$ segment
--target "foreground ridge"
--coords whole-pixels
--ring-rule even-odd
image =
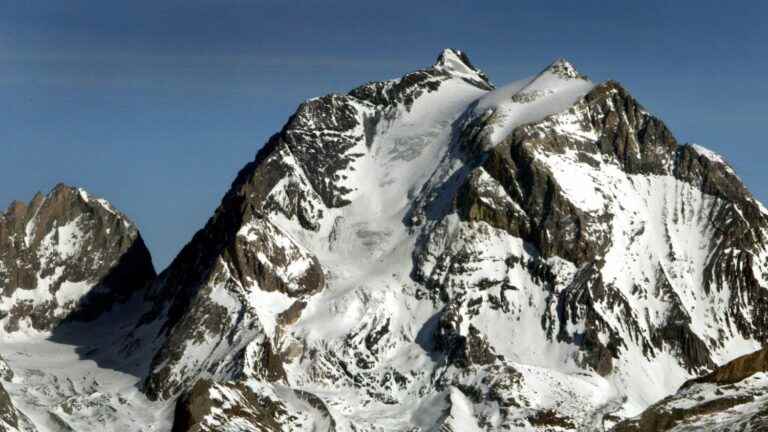
[[[766,390],[768,390],[768,348],[764,348],[759,351],[737,358],[701,377],[687,381],[675,395],[667,397],[653,405],[636,418],[627,420],[616,426],[612,431],[619,432],[704,430],[713,431],[748,430],[758,431],[768,429],[768,415]]]
[[[757,349],[765,339],[763,291],[765,214],[724,160],[697,146],[679,145],[669,130],[615,81],[595,85],[569,63],[560,59],[535,76],[497,88],[458,51],[445,50],[434,66],[391,81],[369,83],[346,94],[308,100],[238,176],[214,217],[159,280],[154,318],[164,323],[167,335],[144,388],[152,398],[171,399],[181,393],[175,423],[212,431],[237,421],[269,428],[333,428],[337,430],[396,430],[413,427],[466,430],[603,428],[616,418],[632,415],[675,390],[682,382],[739,354]]]

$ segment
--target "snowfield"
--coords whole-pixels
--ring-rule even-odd
[[[132,329],[141,310],[141,302],[135,300],[94,322],[64,324],[51,334],[42,333],[19,335],[15,334],[0,345],[0,353],[14,373],[13,381],[3,383],[17,408],[29,418],[38,432],[59,432],[63,430],[146,431],[167,431],[171,429],[173,405],[167,402],[153,403],[138,389],[139,382],[146,373],[151,352],[128,353],[119,349],[122,339]]]

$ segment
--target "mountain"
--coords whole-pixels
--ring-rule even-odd
[[[616,81],[595,84],[562,59],[534,76],[497,88],[459,51],[445,50],[433,66],[395,80],[369,83],[346,93],[307,100],[240,173],[212,218],[159,277],[149,294],[154,306],[144,321],[160,328],[161,344],[143,388],[152,400],[176,399],[176,430],[358,430],[564,430],[601,427],[605,413],[617,418],[632,416],[677,389],[686,380],[762,345],[766,339],[765,241],[766,213],[723,158],[697,145],[680,145],[661,120],[649,113]]]
[[[498,87],[460,51],[448,49],[429,67],[389,81],[370,82],[347,92],[307,100],[239,173],[212,216],[164,271],[155,277],[137,231],[116,243],[142,246],[112,249],[109,256],[129,256],[119,284],[94,284],[99,301],[59,302],[70,308],[31,328],[52,334],[49,339],[26,339],[0,348],[17,377],[7,386],[11,401],[41,430],[272,431],[496,431],[643,430],[645,417],[663,418],[673,402],[693,406],[712,385],[689,381],[701,376],[735,376],[717,367],[762,348],[768,338],[768,254],[765,249],[768,212],[748,191],[724,158],[698,145],[678,143],[669,129],[616,81],[595,83],[562,58],[535,75]],[[761,392],[762,372],[740,365],[738,389],[714,383],[739,398]],[[123,236],[91,223],[74,238],[106,238],[109,245]],[[25,227],[37,212],[25,210],[14,226]],[[46,244],[47,221],[40,230],[29,244]],[[735,422],[755,412],[728,412]],[[86,197],[77,206],[102,204]],[[45,355],[23,358],[24,350]]]
[[[136,227],[105,200],[88,196],[86,191],[59,184],[47,195],[37,193],[29,204],[14,201],[5,213],[0,215],[0,286],[2,293],[0,304],[0,324],[7,333],[51,330],[64,319],[77,316],[82,318],[98,316],[116,302],[123,302],[136,290],[148,284],[156,276],[150,255]]]

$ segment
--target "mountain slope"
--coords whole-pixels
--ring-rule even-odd
[[[689,378],[757,348],[766,341],[766,214],[723,159],[700,146],[678,144],[671,132],[616,82],[594,84],[562,59],[535,76],[496,89],[462,52],[446,49],[433,66],[395,80],[369,83],[344,94],[307,100],[240,173],[214,215],[155,282],[147,299],[154,304],[133,333],[134,343],[160,344],[143,388],[151,399],[177,400],[175,430],[482,430],[565,430],[601,428],[606,414],[630,417],[670,393]]]

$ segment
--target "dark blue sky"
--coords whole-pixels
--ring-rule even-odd
[[[332,92],[343,92],[363,82],[396,77],[408,71],[430,65],[443,47],[460,48],[498,84],[533,74],[559,56],[567,58],[594,80],[618,79],[651,111],[662,117],[681,141],[694,141],[724,154],[760,200],[768,200],[764,123],[768,117],[767,2],[742,3],[670,1],[486,2],[425,1],[385,2],[199,0],[134,0],[129,2],[82,0],[7,0],[0,7],[0,206],[14,199],[29,200],[36,190],[46,191],[59,181],[83,187],[112,201],[138,223],[161,269],[211,214],[237,172],[304,99]]]

